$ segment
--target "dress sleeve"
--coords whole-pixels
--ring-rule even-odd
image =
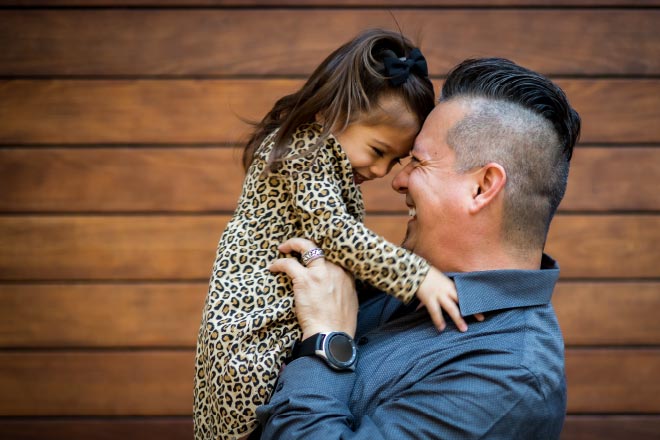
[[[280,173],[287,181],[287,185],[291,195],[291,205],[303,236],[317,243],[325,252],[328,260],[342,266],[357,278],[407,303],[413,298],[419,286],[428,272],[429,266],[425,260],[404,249],[389,242],[365,226],[361,221],[363,213],[350,212],[349,205],[356,205],[347,199],[351,193],[351,188],[360,199],[358,204],[362,210],[361,195],[351,180],[347,183],[347,177],[351,178],[350,166],[343,152],[338,152],[339,146],[333,144],[334,139],[329,139],[330,144],[321,146],[315,156],[286,161]]]

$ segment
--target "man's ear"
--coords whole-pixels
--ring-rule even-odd
[[[472,200],[469,209],[470,214],[475,214],[485,207],[490,205],[502,191],[505,185],[507,177],[504,167],[497,163],[492,162],[487,164],[477,171],[474,176]]]

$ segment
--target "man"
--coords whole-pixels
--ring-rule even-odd
[[[501,58],[464,61],[450,73],[443,87],[440,102],[426,120],[411,152],[412,160],[394,177],[393,188],[405,195],[410,212],[405,246],[451,276],[456,284],[462,316],[485,315],[483,322],[469,318],[470,329],[464,333],[451,324],[439,335],[426,312],[381,294],[362,295],[359,315],[351,277],[323,259],[315,259],[306,268],[292,258],[275,261],[270,270],[287,272],[294,282],[296,311],[304,336],[282,373],[269,404],[258,409],[265,439],[425,439],[558,439],[565,414],[566,398],[562,337],[550,301],[559,270],[554,261],[542,253],[550,223],[565,190],[570,158],[580,130],[580,120],[560,89],[544,77]],[[316,245],[304,239],[292,239],[282,245],[281,251],[306,253]]]

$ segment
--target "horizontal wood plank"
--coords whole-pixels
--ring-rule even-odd
[[[260,119],[280,96],[294,91],[301,82],[293,80],[220,80],[198,81],[183,80],[163,81],[144,80],[138,81],[16,80],[0,82],[0,143],[206,143],[216,143],[244,141],[251,128],[241,118],[255,121]]]
[[[0,144],[80,144],[119,143],[138,144],[243,143],[250,127],[241,119],[259,120],[278,98],[293,91],[302,84],[300,80],[278,79],[223,80],[206,80],[0,80]],[[660,104],[660,79],[566,79],[557,81],[583,118],[582,143],[660,143]]]
[[[80,148],[35,149],[0,149],[0,186],[10,190],[0,192],[0,211],[72,212],[155,211],[219,211],[230,212],[234,210],[240,193],[244,174],[241,162],[241,150],[226,148],[118,148]]]
[[[552,302],[558,317],[566,345],[571,346],[622,345],[660,345],[660,322],[657,318],[657,312],[660,308],[660,284],[656,282],[571,282],[567,281],[557,283]]]
[[[631,439],[640,440],[656,440],[660,429],[660,415],[610,416],[587,416],[569,415],[566,419],[561,435],[561,440],[627,440]]]
[[[193,428],[191,417],[151,417],[129,418],[124,417],[98,418],[91,417],[79,418],[64,417],[51,419],[29,417],[18,419],[0,418],[0,437],[15,440],[87,440],[91,438],[98,440],[114,440],[118,438],[125,440],[190,440]],[[660,427],[660,415],[632,416],[589,416],[567,415],[560,440],[630,440],[656,440]]]
[[[15,440],[114,440],[118,439],[127,440],[190,440],[193,436],[193,424],[191,415],[182,417],[105,417],[101,418],[87,417],[77,417],[37,418],[25,417],[10,419],[0,417],[0,438]]]
[[[656,31],[660,18],[660,11],[627,9],[620,10],[584,9],[570,11],[546,9],[492,10],[470,9],[394,9],[384,7],[379,9],[270,9],[186,10],[139,9],[135,10],[0,10],[0,21],[4,23],[0,35],[0,75],[102,75],[306,75],[338,46],[365,28],[382,27],[397,30],[392,13],[403,30],[412,37],[419,35],[424,52],[434,75],[443,74],[464,58],[479,56],[500,56],[514,59],[523,65],[548,74],[590,75],[599,74],[632,75],[660,73],[660,43]],[[278,35],[275,39],[263,39],[263,35]]]
[[[660,181],[660,149],[652,148],[576,148],[572,159],[566,195],[560,206],[560,210],[584,210],[595,211],[618,210],[660,210],[660,194],[653,189],[656,182]]]
[[[20,348],[39,347],[194,347],[201,319],[208,283],[199,283],[99,284],[0,285],[0,347],[16,347]]]
[[[219,148],[117,148],[49,148],[45,149],[15,148],[0,149],[0,187],[10,189],[0,193],[0,212],[89,212],[210,211],[231,212],[235,208],[244,174],[240,163],[241,149]],[[660,193],[655,188],[655,183],[660,181],[660,148],[641,148],[629,147],[613,148],[583,147],[577,149],[573,158],[567,194],[559,210],[620,211],[660,211]],[[395,169],[391,175],[380,181],[367,183],[362,186],[368,211],[403,213],[406,209],[401,195],[393,191],[390,185]]]
[[[574,413],[614,413],[618,412],[639,413],[660,413],[660,383],[657,379],[657,374],[660,369],[660,351],[652,349],[599,350],[576,349],[566,351],[566,368],[568,395],[568,411]]]
[[[568,278],[577,277],[586,277],[655,278],[660,276],[660,267],[657,263],[660,259],[660,216],[625,216],[613,215],[611,216],[576,216],[556,217],[551,225],[545,250],[551,255],[555,256],[560,263],[562,277]]]
[[[194,351],[89,352],[0,352],[0,416],[110,415],[190,415],[192,407],[192,383]],[[646,349],[606,350],[567,350],[566,359],[568,390],[568,413],[660,413],[660,383],[656,379],[660,363],[660,350]]]
[[[190,415],[192,411],[192,394],[194,371],[194,350],[179,351],[118,352],[110,351],[100,353],[88,352],[42,352],[38,353],[0,352],[0,387],[3,391],[0,395],[0,415],[28,416],[27,415]]]
[[[152,280],[163,279],[170,280],[209,279],[218,240],[230,216],[112,216],[36,217],[8,217],[0,218],[0,279],[52,279],[56,280],[77,279],[85,280],[104,279]]]
[[[622,6],[626,7],[641,6],[654,6],[660,4],[660,0],[3,0],[3,4],[10,6],[38,6],[59,7],[63,6],[94,7],[102,8],[111,6],[192,7],[226,6],[255,7],[263,6],[270,7],[305,6],[326,7],[349,6],[354,7],[358,6],[419,7],[423,6],[450,7],[468,7],[483,6],[487,7],[500,6],[553,6],[557,7],[600,6]]]
[[[0,284],[0,348],[122,347],[140,348],[159,347],[194,347],[207,287],[207,282],[193,283],[150,283],[140,284],[120,283],[104,284],[96,283],[74,284]],[[660,309],[660,284],[652,282],[560,282],[553,297],[553,302],[567,346],[587,346],[660,345],[660,321],[656,319],[656,311]]]
[[[0,280],[175,280],[208,279],[217,242],[229,216],[93,216],[12,216],[0,217]],[[561,264],[563,278],[657,278],[660,274],[658,265],[660,244],[660,217],[648,215],[558,215],[551,226],[547,249]],[[406,216],[372,216],[367,218],[367,226],[396,244],[402,241],[405,229]]]
[[[68,417],[42,419],[29,417],[13,419],[0,418],[0,438],[15,440],[114,440],[118,439],[127,440],[190,440],[193,436],[193,424],[191,416],[170,417],[141,417],[137,418],[113,417],[93,418],[95,417],[75,418]]]

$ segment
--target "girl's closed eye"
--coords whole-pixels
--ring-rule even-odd
[[[373,147],[371,147],[375,155],[379,157],[384,157],[384,152],[377,148],[372,146]]]

